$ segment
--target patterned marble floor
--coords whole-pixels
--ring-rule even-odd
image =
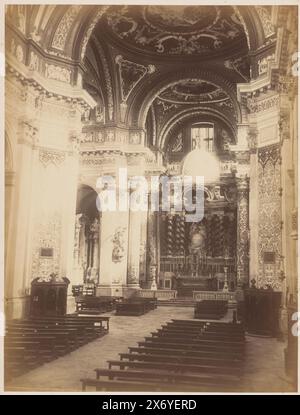
[[[61,392],[81,391],[80,377],[95,377],[94,367],[107,367],[106,363],[107,359],[118,359],[118,354],[127,351],[128,347],[134,345],[171,318],[186,319],[193,318],[193,308],[187,307],[160,307],[141,317],[114,316],[110,313],[104,314],[111,316],[110,325],[110,333],[106,336],[90,343],[65,356],[44,365],[15,379],[6,385],[6,391]],[[243,381],[243,391],[248,392],[290,392],[294,389],[286,377],[284,370],[283,350],[285,345],[275,339],[254,337],[247,336],[245,374]],[[231,318],[229,314],[225,319]]]

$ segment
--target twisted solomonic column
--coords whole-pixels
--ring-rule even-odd
[[[237,179],[237,284],[240,288],[244,285],[248,286],[249,282],[249,181],[248,177],[244,176]]]

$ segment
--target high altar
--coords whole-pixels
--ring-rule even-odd
[[[222,122],[217,121],[209,125],[203,123],[191,124],[182,129],[175,131],[168,145],[169,167],[171,174],[180,174],[203,175],[204,179],[204,216],[200,222],[188,222],[186,211],[178,212],[164,212],[159,219],[159,240],[160,252],[159,275],[161,288],[172,288],[177,290],[179,296],[192,296],[193,291],[202,290],[216,291],[221,290],[235,290],[237,283],[237,240],[238,234],[237,221],[238,217],[247,238],[248,226],[247,210],[248,206],[248,181],[236,177],[235,170],[236,157],[230,150],[230,143],[234,141],[233,134]],[[247,242],[243,248],[247,249]],[[241,209],[244,205],[242,216]],[[177,142],[181,139],[181,145]]]

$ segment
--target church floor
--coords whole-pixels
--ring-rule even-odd
[[[160,307],[141,317],[114,316],[111,312],[104,315],[111,316],[109,334],[80,348],[66,356],[59,358],[15,379],[6,385],[6,391],[56,392],[64,392],[81,391],[80,379],[86,377],[95,377],[94,368],[99,367],[107,367],[106,360],[111,359],[119,359],[118,353],[127,352],[128,346],[132,346],[154,331],[171,318],[186,319],[193,318],[193,307]],[[246,336],[246,353],[245,374],[243,378],[243,391],[248,392],[294,392],[293,386],[289,382],[285,374],[283,352],[285,344],[275,339]]]

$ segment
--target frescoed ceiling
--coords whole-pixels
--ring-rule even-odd
[[[165,90],[160,94],[159,99],[165,101],[176,104],[184,104],[207,103],[213,103],[225,101],[229,99],[228,94],[221,88],[214,84],[210,82],[198,79],[189,79],[180,81],[174,85],[171,86]]]
[[[112,7],[103,18],[105,25],[104,30],[129,48],[158,55],[178,56],[179,55],[203,57],[207,57],[218,54],[229,54],[237,49],[240,51],[247,48],[247,41],[242,23],[232,7],[212,6],[164,6],[153,5],[141,7],[127,6]]]
[[[97,104],[98,123],[109,122],[122,127],[128,125],[133,128],[144,128],[148,117],[147,126],[151,125],[152,135],[151,142],[155,146],[160,136],[175,122],[192,114],[227,118],[233,127],[241,121],[241,107],[236,94],[237,84],[248,82],[254,77],[265,73],[268,59],[272,58],[275,48],[271,8],[258,6],[200,5],[163,6],[157,5],[85,5],[33,6],[7,6],[6,17],[10,30],[6,37],[7,46],[19,61],[27,61],[29,67],[44,76],[84,88]],[[26,47],[19,44],[21,37],[30,41]],[[87,123],[94,121],[87,116]]]

